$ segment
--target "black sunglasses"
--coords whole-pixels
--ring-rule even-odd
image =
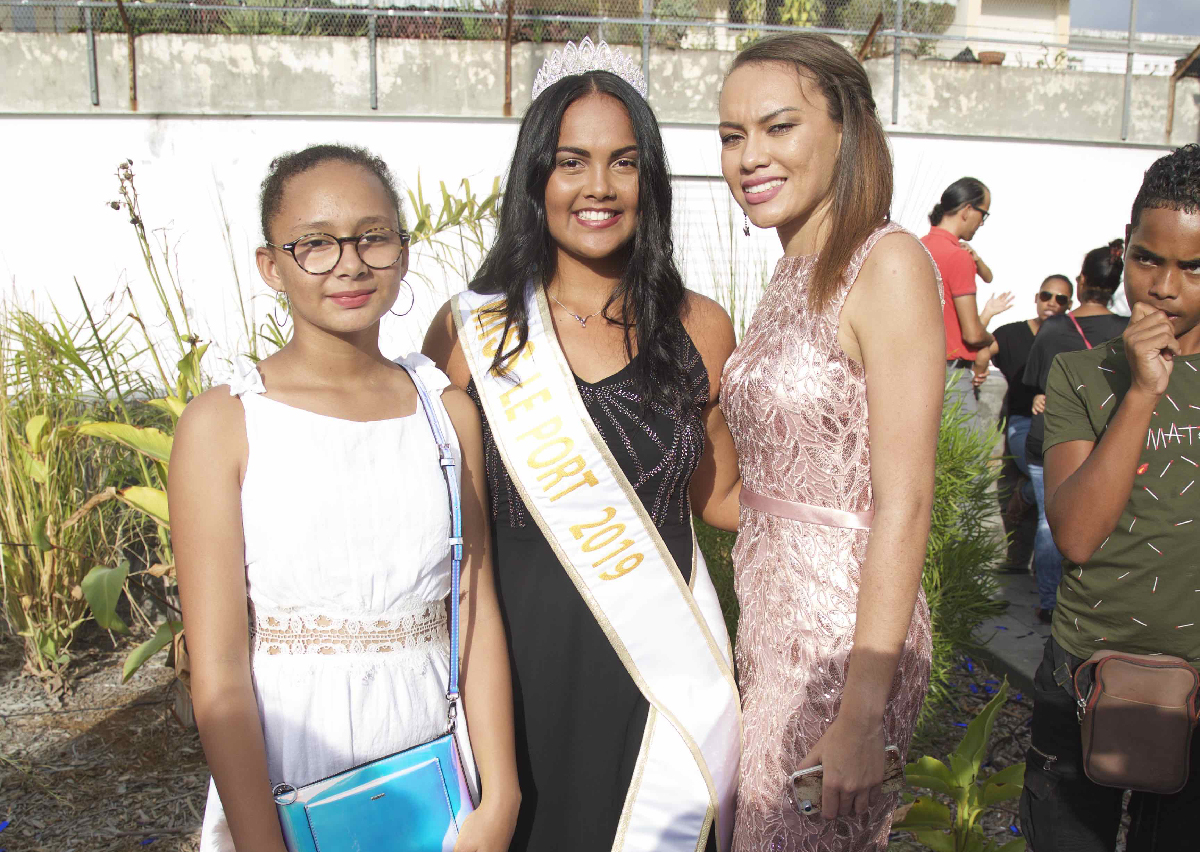
[[[982,217],[980,224],[985,223],[990,215],[990,211],[983,209],[973,204],[968,205],[973,209],[980,213]]]
[[[1070,297],[1065,295],[1052,293],[1051,292],[1042,290],[1038,294],[1038,298],[1040,301],[1047,302],[1054,299],[1059,306],[1064,306],[1068,305],[1070,301]]]

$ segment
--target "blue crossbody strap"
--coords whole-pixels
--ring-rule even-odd
[[[427,390],[415,371],[406,367],[416,389],[439,452],[439,461],[448,488],[451,517],[451,532],[449,540],[451,559],[451,602],[449,618],[450,649],[449,680],[446,696],[449,703],[448,717],[450,730],[455,729],[459,697],[459,621],[460,577],[463,548],[460,489],[457,474],[457,468],[452,446],[447,439],[440,419]]]

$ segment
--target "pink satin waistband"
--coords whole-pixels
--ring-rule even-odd
[[[776,516],[812,524],[853,529],[870,529],[874,514],[873,510],[854,512],[810,505],[804,503],[769,497],[751,491],[743,485],[740,495],[740,501],[743,506]]]

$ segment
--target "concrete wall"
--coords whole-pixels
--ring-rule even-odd
[[[369,53],[366,39],[318,37],[213,36],[157,34],[137,39],[139,111],[150,114],[433,115],[499,116],[503,99],[503,50],[496,42],[380,39],[378,43],[378,111],[370,110]],[[899,130],[1091,141],[1117,141],[1120,133],[1123,78],[1117,75],[905,60],[902,71]],[[0,32],[0,64],[7,78],[0,92],[0,113],[120,113],[128,110],[128,59],[123,35],[96,36],[100,106],[90,104],[85,36]],[[721,78],[732,56],[726,51],[654,49],[650,60],[650,101],[664,122],[713,123]],[[1131,142],[1163,144],[1168,82],[1159,76],[1134,78]],[[519,44],[513,50],[513,98],[516,115],[524,111],[535,72],[554,45]],[[1200,81],[1191,78],[1178,85],[1173,145],[1200,140]],[[891,114],[892,59],[866,62],[885,121]]]

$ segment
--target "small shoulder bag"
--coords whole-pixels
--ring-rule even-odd
[[[1180,658],[1164,655],[1141,655],[1101,650],[1080,665],[1074,674],[1074,685],[1082,734],[1083,768],[1088,778],[1098,785],[1169,795],[1182,789],[1189,778],[1191,741],[1197,722],[1197,698],[1200,682],[1196,669]]]
[[[475,807],[457,740],[459,653],[459,605],[462,540],[460,498],[454,456],[425,387],[415,372],[408,370],[439,449],[440,463],[448,488],[451,513],[451,583],[449,624],[450,646],[447,731],[430,741],[297,788],[284,782],[272,790],[287,848],[292,852],[452,852],[464,819]]]

